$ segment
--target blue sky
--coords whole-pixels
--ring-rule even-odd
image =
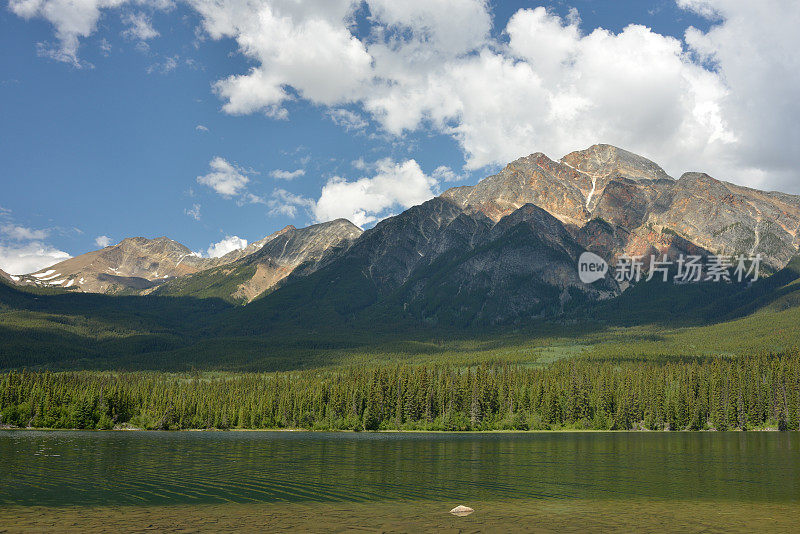
[[[795,150],[797,104],[784,96],[796,93],[796,78],[772,80],[774,97],[753,111],[747,102],[758,89],[747,74],[764,51],[743,58],[732,33],[775,52],[798,45],[794,31],[764,39],[756,32],[776,22],[769,10],[710,0],[643,1],[505,2],[488,5],[479,0],[393,3],[256,1],[250,2],[89,0],[86,12],[71,13],[65,0],[13,0],[0,11],[0,48],[14,52],[0,55],[0,149],[3,194],[0,198],[0,268],[19,273],[132,236],[169,236],[204,254],[212,243],[254,241],[286,225],[303,226],[342,215],[365,227],[454,185],[473,184],[515,157],[541,150],[555,159],[595,142],[612,142],[651,157],[677,177],[685,170],[704,170],[721,179],[798,193],[796,173],[785,152]],[[794,68],[777,59],[765,74]],[[749,38],[737,26],[747,22],[756,27]]]

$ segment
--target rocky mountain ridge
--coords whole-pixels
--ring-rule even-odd
[[[254,279],[237,293],[233,298],[247,302],[284,277],[298,264],[318,257],[326,248],[337,245],[344,239],[355,239],[361,231],[349,222],[340,220],[299,230],[290,225],[260,240],[216,258],[203,257],[181,244],[166,237],[151,239],[142,237],[126,238],[119,243],[66,260],[31,274],[10,278],[16,284],[110,294],[148,294],[176,279],[185,279],[197,273],[209,271],[224,276],[234,272],[243,259],[254,257],[262,259],[255,270]],[[231,269],[220,271],[220,267],[232,265]]]
[[[496,221],[528,202],[541,207],[560,220],[583,246],[611,260],[623,254],[634,255],[693,253],[698,252],[726,254],[762,254],[766,266],[773,270],[781,269],[797,251],[800,237],[800,196],[756,190],[717,180],[703,173],[688,172],[675,181],[656,164],[642,157],[609,145],[596,145],[585,150],[573,152],[556,162],[539,152],[512,162],[497,174],[484,179],[476,185],[450,189],[441,195],[469,212],[479,212]]]
[[[169,280],[152,291],[155,295],[188,296],[214,296],[242,303],[250,302],[275,286],[302,264],[307,273],[313,272],[325,256],[336,248],[345,249],[361,235],[361,229],[343,218],[299,229],[289,226],[256,243],[254,249],[245,248],[240,251],[239,257],[232,262],[226,254],[224,263],[189,275]]]
[[[620,288],[610,276],[588,286],[579,282],[575,265],[581,252],[589,250],[612,262],[621,255],[736,254],[762,254],[765,270],[779,270],[797,253],[800,229],[800,196],[756,190],[721,181],[702,173],[684,173],[677,181],[651,160],[609,145],[598,145],[568,154],[557,162],[538,152],[519,159],[473,186],[455,187],[428,201],[382,221],[364,232],[343,219],[299,229],[290,226],[220,258],[201,258],[182,245],[166,238],[132,238],[23,277],[19,283],[110,293],[130,293],[221,298],[245,304],[275,289],[281,297],[261,300],[279,302],[283,312],[312,317],[320,310],[335,310],[345,316],[378,306],[407,311],[426,321],[505,321],[520,317],[553,314],[585,300],[607,299],[620,294]]]
[[[134,292],[148,289],[171,277],[181,276],[195,272],[203,268],[207,261],[183,245],[166,237],[151,239],[141,237],[125,238],[119,243],[66,260],[31,274],[20,276],[19,284],[68,289],[72,288],[86,292],[109,293]]]
[[[578,257],[585,250],[555,217],[534,204],[526,204],[496,222],[482,213],[468,212],[443,197],[438,197],[386,219],[367,231],[348,248],[332,252],[310,273],[301,265],[282,283],[274,294],[253,304],[255,315],[277,321],[296,320],[308,327],[333,320],[356,321],[377,315],[391,316],[406,315],[433,324],[501,323],[526,318],[556,315],[581,302],[611,298],[619,293],[619,287],[610,275],[590,285],[580,282],[576,268]]]

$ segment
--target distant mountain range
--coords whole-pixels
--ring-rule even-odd
[[[151,239],[137,237],[124,239],[118,244],[72,258],[31,274],[13,277],[18,285],[58,288],[93,293],[116,294],[147,294],[156,291],[162,294],[202,296],[223,284],[231,290],[223,295],[228,299],[248,302],[280,281],[301,263],[317,261],[331,248],[358,237],[363,231],[344,219],[300,229],[289,226],[241,249],[232,251],[219,258],[203,258],[183,245],[166,237]]]
[[[588,286],[577,279],[577,257],[587,249],[612,262],[621,255],[677,254],[762,254],[762,267],[772,273],[784,267],[797,252],[800,227],[800,196],[755,190],[716,180],[703,173],[686,173],[676,180],[650,160],[610,145],[596,145],[554,161],[539,152],[519,159],[475,185],[449,189],[438,197],[385,220],[365,232],[343,219],[299,229],[290,226],[220,258],[202,258],[170,238],[128,238],[116,245],[78,256],[32,274],[12,278],[18,285],[110,294],[150,294],[166,296],[215,297],[236,303],[250,303],[257,299],[265,317],[278,313],[306,322],[327,312],[346,317],[367,313],[404,313],[430,323],[506,322],[522,318],[557,315],[583,302],[605,300],[621,294],[621,288],[610,275]]]

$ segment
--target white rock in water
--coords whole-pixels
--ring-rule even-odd
[[[471,508],[466,506],[460,505],[450,510],[450,513],[457,516],[465,516],[470,514],[475,511]]]

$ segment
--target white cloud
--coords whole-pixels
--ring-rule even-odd
[[[270,174],[273,178],[285,180],[291,180],[305,175],[305,169],[297,169],[293,171],[282,170],[280,169],[276,169],[270,172]]]
[[[167,12],[171,11],[175,8],[176,4],[174,0],[133,0],[135,4],[145,6],[155,10]]]
[[[204,132],[208,132],[209,130],[206,126],[199,124],[195,127],[196,132],[197,131]]]
[[[682,41],[634,24],[614,33],[600,28],[584,34],[574,8],[565,19],[543,8],[517,10],[498,39],[491,37],[492,15],[484,0],[404,1],[368,0],[370,32],[361,41],[353,35],[354,12],[364,4],[355,0],[187,0],[200,16],[207,37],[233,40],[253,67],[217,81],[214,87],[226,114],[264,113],[279,120],[288,118],[287,102],[300,97],[319,107],[335,121],[353,130],[369,118],[392,136],[424,128],[452,136],[461,146],[468,170],[504,163],[539,149],[555,157],[596,142],[611,142],[661,162],[672,175],[700,168],[720,178],[766,187],[788,187],[798,192],[795,151],[800,142],[800,55],[796,54],[800,3],[781,0],[675,0],[679,6],[709,18],[713,24],[707,32],[689,28]],[[54,24],[60,47],[44,51],[76,64],[78,40],[94,32],[102,10],[122,5],[121,0],[11,0],[10,9],[22,18],[42,17]]]
[[[260,64],[245,74],[234,75],[219,81],[214,88],[225,101],[223,108],[227,113],[238,114],[262,111],[273,117],[286,117],[286,110],[280,106],[290,98],[284,87],[289,84],[304,98],[327,105],[333,105],[352,98],[370,76],[371,59],[363,43],[352,35],[347,26],[349,18],[356,3],[349,0],[315,0],[304,2],[291,1],[226,3],[213,0],[190,0],[190,4],[200,13],[205,31],[214,39],[235,38],[241,52]]]
[[[0,227],[0,233],[2,233],[4,237],[17,241],[30,240],[38,240],[46,238],[50,232],[48,229],[35,229],[13,224],[5,224]]]
[[[517,11],[506,28],[510,40],[506,48],[496,51],[486,47],[476,54],[457,59],[430,71],[420,85],[393,84],[381,95],[365,98],[365,105],[379,117],[388,130],[397,134],[419,127],[425,120],[438,130],[456,138],[464,151],[468,170],[506,162],[539,149],[557,158],[569,151],[598,142],[608,142],[684,165],[690,156],[700,159],[709,143],[726,144],[731,138],[723,118],[714,109],[713,102],[724,96],[726,89],[714,75],[688,60],[678,40],[661,36],[642,26],[629,26],[617,35],[600,29],[583,36],[576,25],[539,9]]]
[[[221,157],[218,156],[213,158],[209,164],[212,172],[202,176],[197,176],[197,182],[210,187],[219,194],[225,197],[231,197],[236,196],[243,192],[250,180],[246,175],[246,171],[239,167],[230,163]]]
[[[36,44],[39,55],[80,67],[92,66],[78,58],[78,51],[80,40],[94,34],[104,11],[117,8],[131,3],[154,10],[167,11],[173,9],[175,4],[172,0],[9,0],[9,9],[17,15],[26,19],[42,18],[48,21],[54,28],[58,45],[40,42]],[[123,23],[130,27],[122,32],[125,37],[142,40],[151,39],[159,34],[153,29],[147,16],[142,13],[123,16]],[[103,40],[100,48],[106,53],[110,49],[107,41]]]
[[[180,59],[178,55],[171,56],[165,57],[163,62],[158,62],[148,66],[146,72],[149,74],[156,72],[163,74],[167,74],[171,72],[177,68],[179,63],[179,59]]]
[[[297,216],[299,210],[306,212],[314,222],[324,222],[340,218],[344,218],[361,227],[375,222],[392,214],[394,210],[405,209],[429,200],[438,192],[437,178],[425,174],[414,159],[399,163],[389,159],[383,159],[368,167],[375,168],[375,175],[351,180],[336,176],[328,180],[322,188],[319,198],[315,200],[277,188],[265,203],[270,207],[270,215],[281,215],[293,218]]]
[[[108,56],[112,50],[112,46],[109,41],[105,38],[101,39],[99,47],[101,51],[104,56]]]
[[[482,45],[486,40],[492,24],[487,2],[480,0],[441,0],[434,2],[427,0],[407,0],[400,2],[393,0],[368,0],[371,13],[382,25],[382,30],[388,34],[387,43],[389,48],[400,51],[407,61],[422,63],[432,60],[436,62],[442,57],[453,57],[469,52]]]
[[[241,206],[245,204],[267,204],[267,201],[261,196],[248,192],[243,194],[239,200],[237,200],[237,204]]]
[[[555,157],[600,141],[617,144],[662,162],[672,174],[701,167],[721,177],[749,183],[767,178],[769,170],[788,171],[798,138],[798,74],[795,31],[800,5],[772,0],[756,3],[739,0],[679,0],[679,4],[720,20],[706,35],[691,29],[684,42],[635,24],[615,33],[600,29],[584,34],[579,27],[580,14],[573,9],[565,20],[543,8],[518,10],[506,26],[507,43],[490,39],[491,18],[485,2],[464,0],[438,2],[371,0],[372,34],[359,44],[345,30],[353,4],[341,1],[314,20],[323,28],[324,55],[317,46],[304,47],[315,3],[272,2],[268,8],[261,4],[200,4],[206,30],[212,38],[235,38],[244,54],[260,63],[249,73],[223,80],[218,87],[227,113],[247,113],[260,109],[285,118],[286,86],[294,87],[302,98],[330,107],[331,117],[342,117],[340,103],[361,104],[391,135],[428,126],[454,137],[463,149],[468,170],[503,163],[539,149]],[[310,71],[346,81],[333,87],[303,73]],[[716,60],[716,69],[710,68],[704,57]],[[282,42],[291,52],[276,49]]]
[[[292,218],[296,217],[298,209],[303,209],[309,214],[313,213],[314,208],[316,204],[313,200],[287,191],[282,189],[276,189],[269,200],[265,202],[270,208],[270,215],[283,215]]]
[[[4,219],[7,223],[0,225],[0,268],[10,274],[26,274],[69,258],[69,254],[41,241],[50,235],[50,229],[35,229],[12,223],[11,210],[0,207],[0,218]]]
[[[207,250],[208,257],[215,258],[221,257],[230,252],[245,248],[248,244],[247,240],[240,238],[237,236],[226,236],[224,239],[216,243],[211,244]]]
[[[184,214],[189,216],[193,218],[194,220],[199,221],[201,218],[201,204],[195,203],[191,208],[187,208],[184,210]]]
[[[341,218],[345,218],[362,227],[389,215],[392,209],[405,209],[431,199],[437,193],[437,184],[436,180],[424,174],[416,161],[412,159],[399,163],[386,159],[378,162],[375,176],[362,178],[352,181],[339,177],[332,178],[323,186],[320,197],[314,205],[312,210],[315,220],[319,222]]]
[[[349,110],[342,108],[328,110],[328,115],[334,124],[343,128],[348,131],[355,131],[362,130],[368,126],[369,124],[362,116]]]
[[[724,118],[736,139],[728,151],[712,146],[708,157],[698,163],[710,166],[713,172],[722,175],[729,174],[750,185],[787,189],[800,193],[796,159],[800,138],[800,99],[800,61],[797,30],[800,25],[800,3],[780,0],[762,0],[755,2],[744,0],[678,0],[680,5],[717,22],[705,33],[693,28],[687,30],[685,38],[689,48],[700,60],[714,67],[714,75],[724,81],[728,90],[723,97],[709,102],[699,113],[709,112],[708,108],[714,109]]]
[[[95,238],[95,243],[97,247],[103,248],[108,247],[111,243],[112,241],[110,237],[105,235],[102,235]]]
[[[159,36],[159,32],[153,28],[149,17],[142,11],[137,13],[127,13],[122,15],[121,20],[128,27],[120,34],[127,39],[145,41]]]
[[[455,182],[464,180],[467,177],[464,175],[460,175],[453,171],[450,167],[446,166],[440,166],[435,169],[431,175],[432,178],[439,182]]]
[[[69,254],[44,243],[36,241],[32,241],[24,244],[14,245],[5,244],[0,243],[0,268],[10,274],[17,275],[31,273],[54,264],[70,258]]]
[[[39,42],[40,55],[45,55],[59,61],[70,63],[79,67],[83,65],[78,59],[77,54],[80,38],[89,37],[95,30],[102,10],[120,5],[126,0],[85,0],[77,2],[73,0],[10,0],[9,7],[15,14],[26,19],[37,17],[43,18],[52,24],[55,29],[55,35],[59,42],[59,46],[53,47]]]

